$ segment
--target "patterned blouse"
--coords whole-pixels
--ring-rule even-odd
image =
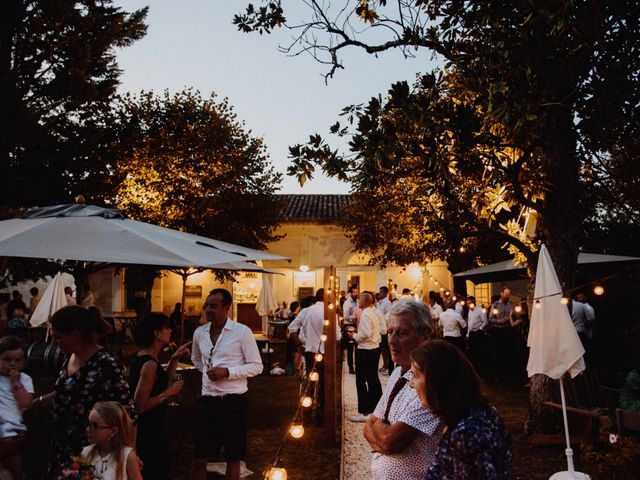
[[[89,412],[97,401],[113,400],[125,405],[133,422],[137,421],[137,415],[129,388],[124,375],[124,369],[117,359],[104,350],[99,350],[71,376],[67,374],[68,359],[64,364],[54,387],[53,423],[54,427],[51,445],[51,453],[49,469],[51,475],[57,474],[64,465],[69,463],[71,456],[79,454],[87,443],[86,432]]]
[[[512,449],[509,435],[501,419],[493,407],[474,410],[454,427],[448,430],[443,436],[436,455],[436,459],[428,471],[425,480],[452,480],[456,479],[495,480],[501,480],[510,478],[512,463]]]

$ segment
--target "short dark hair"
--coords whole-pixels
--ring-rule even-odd
[[[232,297],[229,291],[225,289],[221,288],[215,288],[209,292],[208,296],[216,295],[220,295],[222,298],[222,305],[226,307],[227,306],[231,306],[232,302]]]
[[[153,342],[155,337],[154,336],[155,332],[160,330],[169,325],[169,319],[165,314],[158,312],[151,312],[146,315],[143,318],[138,324],[134,333],[134,340],[137,345],[144,347],[150,346]]]
[[[483,384],[471,363],[458,347],[445,340],[432,340],[422,343],[411,355],[412,362],[419,371],[424,374],[426,395],[429,406],[433,413],[442,419],[444,424],[451,428],[468,415],[471,409],[488,406],[488,401],[483,392]]]
[[[317,290],[315,296],[316,301],[324,301],[324,288],[321,288]]]
[[[35,296],[36,295],[37,295],[39,291],[38,288],[34,287],[33,286],[30,290],[30,294]]]
[[[26,353],[24,344],[18,337],[14,336],[7,336],[0,338],[0,355],[8,351],[18,350],[19,349]]]
[[[379,289],[379,291],[381,291],[385,293],[386,294],[390,293],[389,292],[389,290],[387,286],[381,286]]]
[[[83,340],[87,341],[91,340],[93,333],[98,331],[98,327],[97,322],[100,320],[98,316],[91,314],[87,308],[76,305],[70,305],[64,307],[53,314],[50,320],[51,326],[57,330],[65,334],[71,334],[74,330],[78,330]]]
[[[302,299],[300,303],[301,309],[307,308],[308,307],[314,304],[314,300],[315,300],[313,296],[307,296]]]
[[[408,288],[404,288],[402,291],[402,293],[403,295],[408,294],[412,291]]]
[[[359,288],[357,284],[353,284],[348,288],[350,294],[354,289],[358,289]]]

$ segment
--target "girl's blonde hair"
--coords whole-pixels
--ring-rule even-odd
[[[108,427],[117,427],[117,433],[111,438],[112,448],[112,453],[116,462],[116,480],[123,480],[123,472],[126,459],[123,454],[125,447],[134,447],[134,442],[132,434],[132,424],[129,416],[125,408],[120,404],[114,401],[99,401],[94,404],[93,409],[102,417]],[[89,461],[93,460],[97,455],[96,445],[92,445],[88,453],[88,457]]]

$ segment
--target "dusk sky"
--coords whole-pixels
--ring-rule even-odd
[[[385,53],[376,58],[354,48],[344,55],[345,68],[326,84],[323,75],[329,70],[306,54],[291,58],[278,51],[278,45],[286,45],[294,33],[281,29],[271,35],[245,34],[238,32],[232,21],[234,14],[241,12],[247,2],[222,0],[157,0],[153,2],[134,0],[117,0],[116,4],[129,11],[151,4],[148,16],[148,34],[140,41],[118,52],[119,67],[123,70],[121,92],[138,92],[143,89],[161,92],[165,89],[176,92],[190,86],[199,90],[205,98],[214,90],[221,99],[227,96],[237,115],[255,135],[264,138],[272,161],[278,170],[284,172],[288,164],[288,145],[304,143],[312,133],[326,134],[344,106],[368,101],[371,96],[386,92],[393,82],[403,79],[413,83],[417,72],[425,71],[431,54],[424,49],[415,59],[404,59],[400,52]],[[349,185],[335,180],[318,177],[301,188],[293,177],[285,177],[281,193],[347,193]],[[299,0],[283,2],[288,19],[302,19],[308,8]],[[296,5],[291,11],[286,11],[289,4]]]

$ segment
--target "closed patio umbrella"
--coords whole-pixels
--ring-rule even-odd
[[[54,278],[45,291],[40,301],[30,318],[30,323],[32,327],[36,327],[46,323],[55,312],[67,305],[67,301],[64,290],[65,286],[63,277],[60,271]]]
[[[582,473],[575,472],[572,457],[573,453],[570,444],[565,397],[562,378],[567,372],[573,378],[585,369],[585,363],[583,357],[585,351],[579,338],[566,305],[561,303],[562,291],[548,250],[543,244],[540,250],[536,276],[534,297],[536,302],[532,311],[528,343],[530,350],[527,368],[528,375],[543,374],[555,379],[559,379],[566,441],[566,450],[568,471],[555,473],[551,478],[555,480],[568,479],[584,479],[589,477]]]

